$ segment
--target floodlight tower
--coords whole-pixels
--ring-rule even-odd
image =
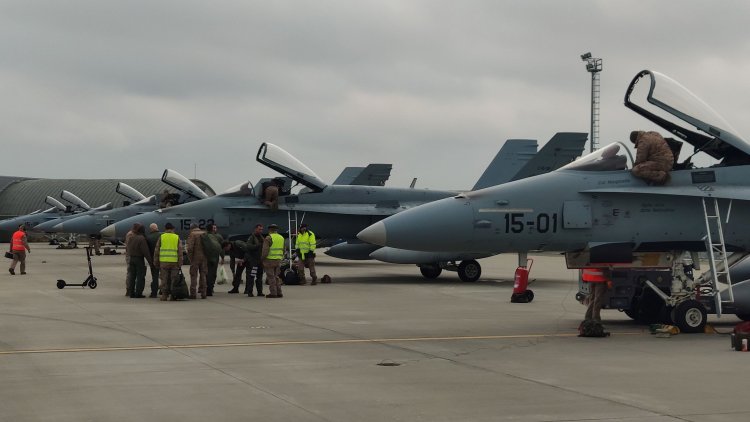
[[[590,153],[597,149],[598,149],[599,127],[600,80],[599,75],[603,67],[603,60],[600,58],[596,58],[592,57],[591,53],[588,52],[580,56],[583,61],[586,62],[586,69],[591,75],[591,118],[590,141]]]

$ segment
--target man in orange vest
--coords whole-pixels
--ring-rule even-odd
[[[8,272],[12,275],[15,275],[15,268],[17,263],[20,262],[20,270],[22,275],[26,275],[25,266],[26,251],[31,252],[27,241],[25,225],[20,225],[17,230],[12,236],[10,252],[13,254],[13,260]]]
[[[585,316],[585,320],[590,320],[601,321],[600,311],[604,303],[604,299],[608,286],[608,278],[607,276],[608,270],[603,268],[584,268],[582,272],[582,281],[588,283],[590,287],[589,304]]]

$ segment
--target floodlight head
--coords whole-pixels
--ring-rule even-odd
[[[590,59],[592,57],[590,52],[588,52],[586,53],[582,55],[581,54],[581,59],[584,60]]]
[[[594,65],[590,63],[586,65],[586,69],[589,71],[593,70],[594,69]]]

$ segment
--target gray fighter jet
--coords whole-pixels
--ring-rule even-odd
[[[558,133],[537,153],[536,141],[512,139],[506,142],[471,190],[478,190],[486,187],[545,173],[563,166],[580,156],[587,138],[586,133]],[[348,259],[375,259],[383,262],[417,265],[425,278],[433,279],[439,276],[443,270],[456,271],[462,281],[477,281],[481,275],[481,267],[477,260],[494,254],[489,253],[424,252],[394,248],[353,241],[336,244],[324,253],[331,256]]]
[[[79,217],[85,215],[89,215],[97,212],[112,209],[112,203],[107,203],[97,207],[93,208],[80,198],[74,194],[64,189],[61,193],[61,198],[76,207],[79,211],[74,213],[62,216],[56,219],[44,222],[33,227],[32,230],[36,232],[53,233],[57,232],[53,228],[57,225],[66,220]]]
[[[0,231],[14,231],[22,224],[29,230],[42,223],[53,220],[65,215],[72,214],[73,210],[52,197],[46,196],[45,202],[52,207],[45,210],[37,210],[29,214],[16,217],[0,221]]]
[[[86,213],[73,217],[59,220],[48,223],[50,232],[83,234],[88,235],[98,235],[103,228],[122,220],[158,209],[161,201],[154,195],[147,197],[127,184],[120,182],[114,190],[134,202],[125,206],[91,213]],[[171,193],[170,200],[177,204],[190,202],[208,197],[208,195],[192,182],[174,170],[166,169],[162,175],[162,181],[183,194]]]
[[[677,155],[684,142],[717,161],[712,167],[695,168],[690,157],[675,164],[670,181],[664,186],[652,186],[630,174],[632,155],[625,144],[613,143],[556,171],[490,188],[461,194],[405,211],[376,223],[360,233],[359,238],[370,243],[414,250],[474,253],[519,252],[519,265],[525,265],[525,253],[532,251],[563,251],[569,268],[611,267],[616,270],[632,268],[671,268],[672,278],[665,283],[649,280],[631,280],[623,285],[629,292],[608,306],[630,309],[633,314],[662,311],[684,331],[701,331],[705,325],[707,312],[734,313],[743,318],[750,316],[750,289],[733,287],[728,268],[750,251],[750,143],[743,139],[714,111],[681,85],[663,74],[646,70],[637,74],[627,89],[624,105],[681,140],[670,142]],[[709,270],[694,279],[686,273],[682,258],[686,252],[706,252],[709,259]],[[656,303],[644,300],[647,293],[662,299]]]
[[[356,233],[375,221],[424,203],[455,195],[456,191],[352,185],[328,185],[304,164],[276,145],[265,143],[259,148],[256,160],[286,176],[279,178],[283,183],[277,211],[272,210],[262,204],[263,186],[269,179],[263,179],[253,186],[248,181],[215,197],[129,218],[105,228],[101,233],[106,237],[123,235],[136,222],[147,224],[154,222],[161,226],[170,221],[183,236],[188,232],[191,222],[203,227],[212,223],[217,224],[220,232],[229,237],[246,238],[256,223],[268,224],[274,223],[287,227],[287,232],[293,234],[298,224],[304,221],[312,227],[318,238],[320,247],[330,245],[332,241],[354,239]],[[297,194],[292,194],[292,182],[304,187]],[[583,134],[574,134],[577,139]]]

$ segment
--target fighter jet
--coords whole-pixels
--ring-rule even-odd
[[[537,153],[536,141],[512,139],[506,142],[476,183],[472,191],[551,171],[569,163],[580,156],[587,138],[586,133],[558,133]],[[416,264],[425,278],[433,279],[439,276],[443,270],[456,271],[462,281],[472,282],[478,280],[481,275],[481,267],[477,260],[494,254],[489,253],[424,252],[394,248],[353,241],[336,244],[326,251],[327,255],[348,259],[374,259],[384,262],[403,264]]]
[[[45,202],[52,207],[45,210],[37,210],[29,214],[16,217],[0,221],[0,231],[15,231],[22,223],[28,231],[39,224],[56,219],[67,214],[70,214],[74,211],[55,199],[47,195]]]
[[[97,212],[79,215],[72,218],[58,220],[55,224],[50,223],[49,231],[61,233],[72,233],[90,235],[98,235],[103,228],[127,218],[154,211],[159,208],[160,202],[155,195],[147,197],[127,184],[119,182],[115,191],[134,202],[118,208],[104,210]],[[191,181],[172,169],[166,169],[162,175],[162,181],[183,194],[170,193],[170,200],[177,204],[190,202],[208,197],[209,196]]]
[[[64,190],[61,193],[61,198],[76,207],[77,212],[62,216],[56,219],[44,222],[33,227],[32,230],[37,232],[52,233],[56,232],[53,228],[62,222],[66,220],[79,217],[85,215],[89,215],[101,211],[112,209],[112,202],[93,208],[80,198],[71,192]]]
[[[653,186],[631,175],[632,157],[626,145],[615,142],[556,171],[490,188],[460,194],[399,213],[374,224],[360,233],[359,238],[366,242],[413,250],[481,253],[519,252],[523,258],[530,251],[565,251],[568,268],[611,267],[616,269],[639,268],[672,268],[671,284],[658,286],[650,280],[625,285],[631,291],[621,305],[637,311],[646,305],[639,293],[652,292],[662,299],[660,306],[683,331],[703,331],[707,312],[730,313],[750,317],[750,295],[733,287],[727,267],[747,254],[750,246],[750,144],[738,135],[717,113],[676,81],[658,72],[645,70],[635,75],[626,92],[624,105],[681,140],[671,142],[677,157],[682,143],[690,143],[696,151],[720,161],[711,167],[695,168],[690,157],[675,164],[670,181],[664,186]],[[693,280],[685,275],[681,257],[686,252],[707,252],[710,269]]]

